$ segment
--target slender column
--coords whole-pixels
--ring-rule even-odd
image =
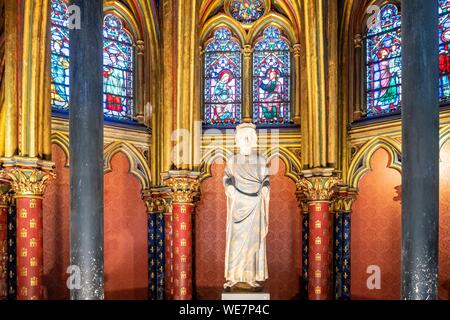
[[[0,180],[0,300],[6,300],[8,293],[8,242],[7,238],[8,234],[7,221],[10,201],[9,186],[5,184],[1,184]]]
[[[362,58],[363,38],[361,34],[356,34],[353,40],[354,44],[354,52],[355,56],[354,59],[355,63],[354,64],[355,68],[354,77],[354,84],[353,88],[360,88],[362,81],[363,67],[362,63],[363,59]],[[366,112],[362,103],[361,92],[367,88],[363,88],[363,90],[356,89],[354,96],[355,97],[354,104],[354,110],[353,119],[357,120],[366,115]]]
[[[165,296],[166,300],[172,300],[173,298],[173,256],[173,246],[172,213],[172,209],[164,214],[165,226],[165,258],[166,256],[165,263],[165,284],[166,282],[165,291]]]
[[[334,230],[335,242],[334,252],[335,260],[335,271],[334,275],[335,283],[335,296],[336,300],[350,300],[351,287],[351,232],[351,216],[352,206],[356,198],[356,192],[345,187],[339,189],[339,193],[335,203],[335,226]]]
[[[194,212],[194,198],[198,193],[199,187],[198,178],[199,174],[197,173],[182,171],[172,171],[164,175],[163,179],[166,185],[172,190],[173,230],[174,237],[173,240],[173,248],[174,252],[173,259],[173,276],[174,280],[173,287],[173,300],[191,300],[193,295],[193,285],[192,281],[193,273],[193,256],[192,241],[193,237],[192,226],[192,218],[191,216]]]
[[[333,251],[331,229],[332,217],[330,211],[331,200],[335,191],[335,187],[339,181],[334,175],[334,170],[328,170],[322,169],[321,171],[315,170],[303,171],[304,178],[299,183],[299,188],[305,195],[308,202],[309,211],[308,268],[308,296],[309,300],[331,300],[332,276],[331,268],[332,266],[332,253]]]
[[[308,279],[309,257],[308,253],[309,241],[309,208],[307,203],[303,201],[302,206],[302,265],[302,290],[301,295],[303,300],[308,300]]]
[[[145,79],[144,74],[145,66],[144,62],[145,60],[144,49],[145,49],[143,40],[138,40],[136,43],[136,68],[137,72],[136,79],[136,89],[137,87],[136,96],[136,115],[135,113],[136,118],[139,123],[144,123],[145,119],[144,114],[144,107],[145,101],[144,97]]]
[[[7,220],[8,228],[7,232],[8,242],[8,290],[8,300],[15,300],[17,297],[17,279],[16,275],[17,265],[16,227],[16,204],[13,198],[9,207]]]
[[[143,198],[147,205],[148,211],[148,231],[149,265],[149,299],[154,300],[164,300],[165,296],[165,219],[164,214],[167,209],[169,201],[169,192],[171,191],[166,188],[154,188],[154,189],[143,191]]]
[[[243,49],[243,79],[246,79],[242,83],[242,88],[243,92],[242,96],[243,98],[242,109],[243,107],[242,114],[242,118],[243,122],[248,122],[248,123],[252,122],[253,118],[253,114],[252,110],[253,100],[252,92],[253,87],[252,56],[253,48],[249,45],[245,45]]]
[[[292,86],[293,90],[293,102],[292,100],[293,107],[290,107],[292,111],[291,116],[295,124],[300,124],[301,118],[300,113],[301,115],[301,80],[302,82],[301,75],[301,44],[295,44],[292,51],[293,53],[293,58],[295,74],[295,80]]]
[[[81,10],[81,28],[70,30],[71,47],[78,49],[71,50],[70,81],[71,85],[70,90],[71,101],[70,112],[70,141],[71,209],[71,265],[79,267],[81,276],[81,289],[71,288],[71,300],[96,300],[104,298],[104,233],[103,216],[104,212],[103,159],[103,80],[102,75],[103,55],[103,36],[102,32],[103,16],[103,0],[72,0],[73,4],[79,6]]]
[[[16,242],[17,250],[17,300],[39,300],[43,299],[42,285],[43,263],[43,238],[42,207],[43,197],[47,181],[52,176],[51,172],[35,168],[20,168],[14,167],[5,173],[11,182],[12,189],[15,195],[17,210],[16,228],[17,232]]]
[[[402,182],[403,189],[402,214],[402,298],[406,300],[435,300],[438,296],[438,244],[439,222],[439,135],[438,64],[438,1],[402,0],[402,140],[402,163],[403,167]]]

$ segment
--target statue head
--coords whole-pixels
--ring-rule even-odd
[[[257,145],[257,141],[256,126],[253,124],[247,123],[239,125],[236,129],[236,144],[238,148],[241,155],[250,155],[254,149],[256,149]]]

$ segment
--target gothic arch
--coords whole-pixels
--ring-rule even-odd
[[[442,149],[446,143],[450,140],[450,125],[441,129],[440,134],[440,149]]]
[[[126,142],[114,142],[105,147],[104,152],[104,170],[105,174],[106,174],[112,171],[111,161],[114,156],[115,155],[120,152],[124,153],[128,159],[130,163],[130,173],[136,177],[139,181],[141,185],[143,190],[150,188],[151,184],[151,171],[144,156],[132,145]]]
[[[286,171],[285,175],[294,181],[295,183],[299,181],[301,176],[302,166],[298,158],[293,152],[288,149],[284,147],[278,146],[279,147],[274,147],[268,150],[264,154],[268,164],[276,158],[280,158],[284,162],[286,166]]]
[[[277,27],[284,32],[286,36],[289,41],[291,47],[299,42],[297,34],[295,30],[292,25],[291,21],[279,14],[275,13],[271,13],[258,20],[250,31],[247,37],[247,43],[254,45],[258,37],[262,30],[271,25],[273,25]]]
[[[64,166],[69,167],[70,164],[69,139],[68,135],[61,132],[55,131],[56,132],[52,132],[51,139],[51,143],[59,146],[63,151],[66,157],[66,162]]]
[[[225,163],[227,159],[233,155],[233,152],[223,147],[216,147],[212,148],[203,156],[200,167],[200,181],[202,182],[212,177],[212,165],[218,160],[222,161]]]
[[[142,26],[136,18],[134,13],[122,3],[117,1],[109,0],[104,3],[104,14],[114,14],[122,19],[126,24],[129,28],[129,32],[131,33],[134,45],[137,39],[142,39],[143,29],[142,31]]]
[[[245,31],[240,24],[240,23],[228,16],[223,14],[218,15],[213,17],[205,23],[200,33],[200,42],[204,48],[204,46],[212,32],[216,29],[222,26],[227,26],[240,40],[240,44],[242,48],[246,42],[246,38]]]
[[[360,149],[355,156],[350,166],[347,178],[348,185],[352,188],[357,189],[362,178],[366,173],[372,170],[371,161],[373,154],[380,149],[383,149],[388,152],[390,161],[388,167],[396,170],[401,173],[401,147],[400,143],[388,137],[378,137],[371,140]]]

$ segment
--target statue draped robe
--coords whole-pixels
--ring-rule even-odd
[[[249,157],[238,155],[228,159],[224,179],[225,188],[231,185],[235,187],[234,195],[227,195],[227,226],[225,268],[225,279],[234,283],[252,283],[265,281],[268,277],[266,250],[266,238],[268,233],[269,193],[265,196],[261,194],[262,187],[269,187],[269,178],[265,158],[254,156]]]

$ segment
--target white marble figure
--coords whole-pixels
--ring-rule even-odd
[[[257,136],[254,124],[243,124],[237,127],[236,142],[240,152],[228,159],[224,178],[227,200],[227,220],[226,241],[225,274],[226,283],[224,285],[224,289],[238,288],[254,290],[262,287],[262,283],[268,279],[268,272],[266,250],[266,239],[268,232],[270,187],[268,170],[265,158],[257,155],[256,151],[257,143]]]

